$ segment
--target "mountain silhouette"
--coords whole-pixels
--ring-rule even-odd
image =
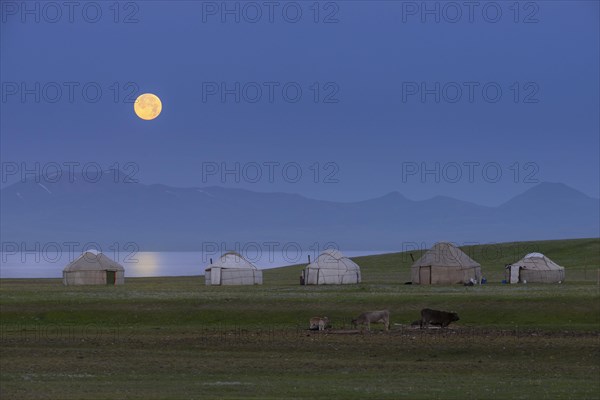
[[[600,201],[560,183],[540,183],[497,207],[489,207],[442,196],[415,202],[396,192],[368,200],[346,203],[311,199],[297,194],[279,193],[265,193],[219,187],[178,188],[160,184],[150,185],[123,181],[112,171],[93,181],[82,176],[50,182],[40,178],[34,178],[8,186],[0,191],[1,234],[3,243],[19,243],[30,249],[50,243],[95,243],[106,246],[134,243],[142,251],[175,251],[202,250],[207,243],[224,243],[228,249],[249,244],[280,246],[291,243],[305,248],[316,245],[323,247],[330,242],[342,249],[363,251],[398,250],[406,243],[423,242],[429,244],[442,239],[460,243],[485,243],[507,241],[556,239],[600,236]]]

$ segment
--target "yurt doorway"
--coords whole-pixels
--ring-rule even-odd
[[[431,266],[421,266],[419,270],[419,283],[422,284],[431,284]]]
[[[221,285],[221,268],[219,267],[212,267],[211,270],[211,284],[214,285]]]
[[[520,274],[521,266],[511,265],[509,268],[510,274],[509,281],[511,284],[515,283],[519,283],[520,279]]]
[[[106,284],[109,285],[115,285],[116,283],[116,271],[106,271]]]

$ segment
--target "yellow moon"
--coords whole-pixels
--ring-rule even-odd
[[[139,96],[136,100],[134,104],[134,110],[138,117],[144,120],[152,120],[156,118],[161,112],[162,108],[162,104],[160,99],[155,95],[151,93],[146,93]]]

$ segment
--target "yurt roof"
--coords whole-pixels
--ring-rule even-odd
[[[524,259],[531,258],[542,258],[545,256],[541,253],[537,252],[533,252],[528,254],[523,257]]]
[[[344,258],[343,254],[338,250],[330,248],[323,251],[320,255],[320,256],[325,255],[327,255],[333,258],[338,259]]]
[[[481,265],[478,263],[453,244],[449,242],[439,242],[421,256],[418,260],[413,263],[412,267],[428,266],[441,267],[454,267],[467,268],[478,267]]]
[[[63,270],[67,272],[80,271],[99,271],[103,270],[124,271],[124,268],[118,263],[114,261],[102,253],[92,250],[86,251],[77,258],[67,265]]]
[[[216,267],[227,269],[227,268],[234,269],[259,269],[251,263],[238,253],[231,251],[225,253],[214,263],[208,266],[207,269],[211,268]]]
[[[361,269],[355,262],[348,258],[343,255],[339,250],[331,249],[327,249],[322,252],[316,259],[307,266],[307,268],[318,268],[325,269],[323,268],[340,269],[350,270]]]
[[[512,265],[521,267],[525,269],[534,270],[559,270],[564,268],[553,261],[546,256],[540,253],[529,253],[520,260],[512,264]]]

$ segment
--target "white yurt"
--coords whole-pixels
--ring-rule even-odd
[[[118,263],[112,260],[102,253],[92,250],[88,250],[66,266],[63,271],[63,285],[120,285],[124,284],[124,268]]]
[[[333,249],[328,249],[322,253],[303,270],[303,280],[305,285],[338,284],[356,284],[361,282],[361,274],[360,267],[354,262],[348,258],[343,256],[341,252]]]
[[[565,278],[565,268],[559,265],[541,253],[534,252],[528,254],[518,261],[512,264],[506,266],[508,276],[507,280],[511,283],[523,283],[527,282],[536,283],[550,283],[563,282]]]
[[[481,265],[475,261],[453,244],[449,242],[439,242],[421,256],[411,267],[411,275],[412,283],[421,285],[438,284],[444,285],[474,282],[479,282],[481,278]]]
[[[239,254],[235,252],[227,252],[220,257],[216,262],[208,266],[205,271],[205,285],[260,285],[263,283],[262,278],[262,271],[248,261]]]

